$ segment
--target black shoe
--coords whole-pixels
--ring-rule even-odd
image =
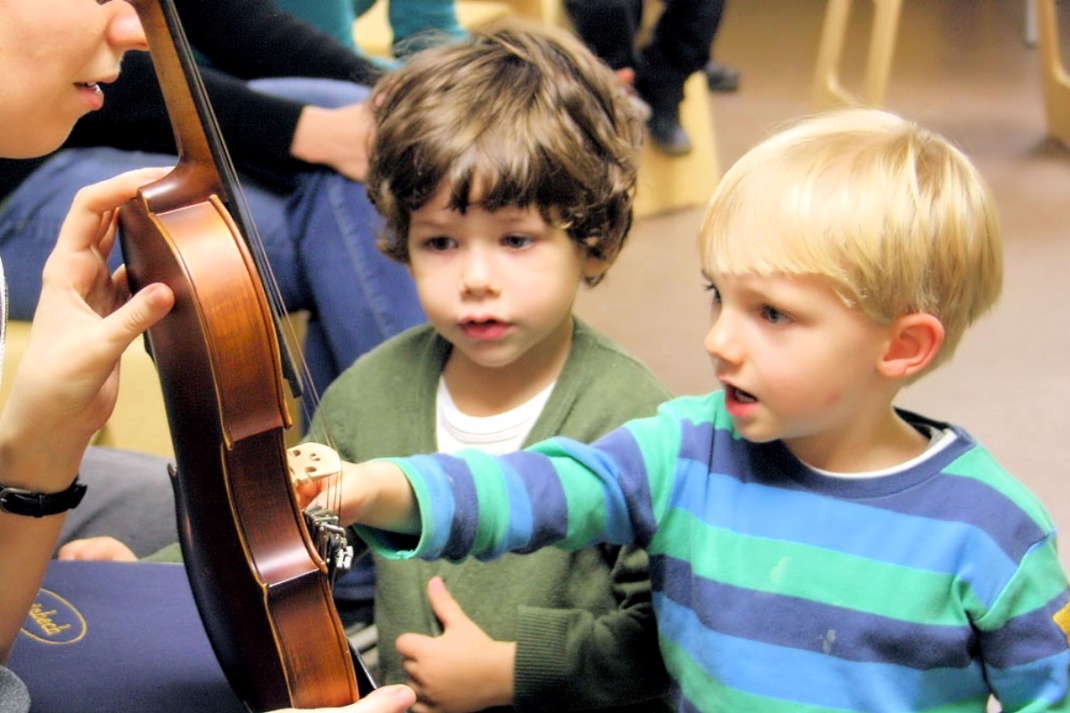
[[[652,142],[656,148],[669,155],[680,156],[690,153],[692,149],[690,140],[680,123],[677,111],[666,111],[654,109],[648,122],[648,126]]]
[[[709,89],[714,92],[734,92],[739,88],[740,76],[738,71],[721,65],[716,62],[711,60],[703,70],[707,78]]]

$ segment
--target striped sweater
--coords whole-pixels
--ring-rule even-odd
[[[954,441],[904,470],[878,478],[848,479],[819,474],[796,460],[782,443],[752,444],[736,435],[719,392],[703,397],[685,397],[664,404],[656,417],[630,422],[590,446],[558,437],[498,460],[478,452],[397,459],[417,493],[423,531],[413,550],[395,551],[399,541],[371,529],[362,532],[384,555],[433,558],[494,557],[506,551],[530,551],[549,544],[575,549],[597,541],[639,544],[649,550],[660,647],[682,711],[777,713],[781,711],[984,711],[990,693],[1009,711],[1070,711],[1067,579],[1057,559],[1054,528],[1040,503],[963,430],[901,412],[918,427],[955,430]]]

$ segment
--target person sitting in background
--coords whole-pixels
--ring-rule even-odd
[[[667,2],[653,29],[651,39],[640,49],[636,44],[642,21],[643,0],[565,0],[564,6],[579,35],[598,56],[633,85],[638,97],[651,108],[648,123],[651,141],[660,150],[671,155],[685,155],[691,152],[691,141],[680,122],[680,105],[684,98],[684,83],[693,73],[710,67],[711,48],[724,10],[724,0],[674,0]]]
[[[26,713],[30,706],[29,691],[3,664],[7,662],[19,631],[41,583],[67,511],[78,505],[86,489],[78,478],[79,464],[91,438],[107,419],[115,404],[119,358],[131,342],[168,313],[175,299],[169,288],[160,284],[147,285],[131,297],[121,268],[113,273],[103,261],[116,237],[116,208],[134,195],[139,187],[164,175],[167,169],[148,169],[127,173],[80,190],[74,198],[46,264],[27,349],[0,415],[0,594],[0,709],[6,713]],[[80,0],[0,0],[0,67],[7,82],[0,95],[0,156],[25,159],[48,153],[65,140],[76,120],[102,103],[103,85],[117,77],[121,58],[127,50],[145,48],[145,38],[131,5],[124,2],[91,3]],[[389,686],[342,710],[346,713],[401,713],[414,701],[411,690]],[[6,297],[0,288],[0,325],[6,324]]]

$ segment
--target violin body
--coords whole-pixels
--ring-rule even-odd
[[[286,403],[276,319],[242,228],[231,210],[228,190],[215,163],[220,159],[205,136],[201,136],[204,109],[187,81],[190,70],[173,57],[177,18],[170,0],[133,0],[145,29],[179,143],[180,162],[173,172],[145,188],[120,210],[120,238],[132,290],[157,281],[169,285],[177,298],[172,312],[147,333],[148,348],[159,372],[176,458],[172,473],[181,546],[194,598],[220,665],[238,696],[255,712],[288,707],[335,707],[352,703],[371,685],[360,662],[350,646],[334,606],[326,564],[316,551],[291,485],[284,435],[292,422]]]

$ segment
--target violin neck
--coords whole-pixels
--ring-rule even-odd
[[[246,241],[262,279],[272,274],[239,183],[237,174],[227,150],[195,59],[176,9],[173,0],[130,0],[137,11],[151,48],[151,55],[174,132],[179,158],[174,174],[183,176],[186,186],[197,186],[202,196],[216,195],[226,207],[240,234]],[[279,315],[284,313],[284,306],[276,292],[267,295],[272,302],[276,333],[280,343],[283,373],[296,398],[303,393],[303,382],[297,360],[283,336]],[[154,210],[161,212],[167,209],[168,192],[162,192],[151,199]]]
[[[179,167],[200,175],[207,185],[228,207],[245,235],[239,211],[235,209],[233,188],[236,184],[236,174],[223,141],[195,59],[178,16],[173,0],[131,0],[137,9],[152,50],[152,59],[163,90],[164,98],[172,124],[179,156]]]

